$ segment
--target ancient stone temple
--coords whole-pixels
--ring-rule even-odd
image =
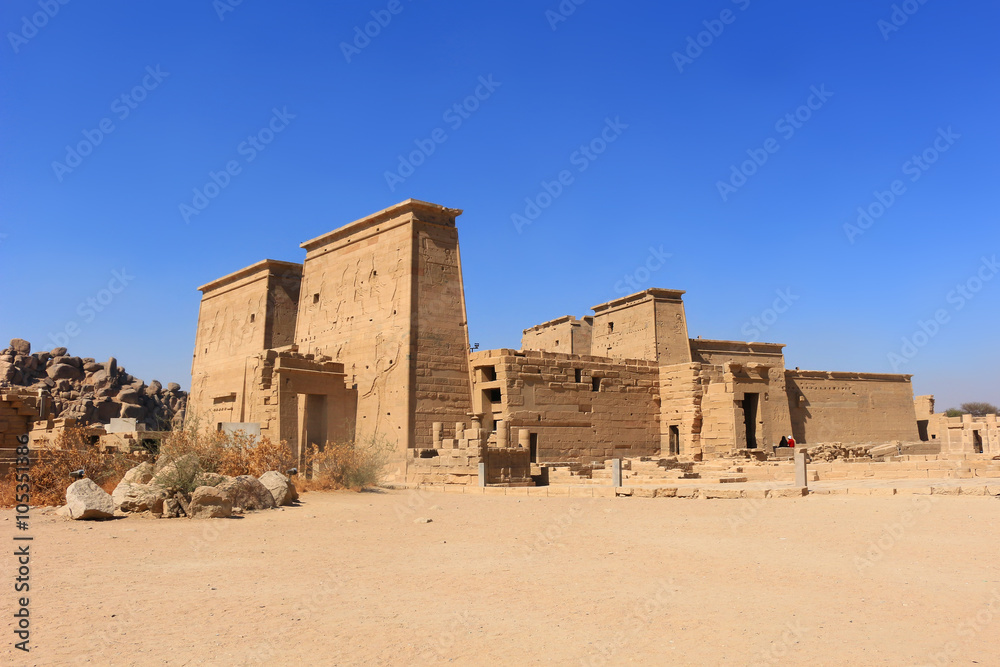
[[[487,463],[487,477],[496,483],[529,483],[529,462],[601,461],[618,457],[673,454],[698,458],[720,457],[733,450],[770,447],[789,434],[800,443],[918,441],[910,375],[787,370],[781,344],[689,339],[682,290],[652,289],[594,306],[593,315],[561,317],[523,331],[521,350],[470,351],[456,220],[462,211],[410,199],[301,244],[306,256],[302,264],[264,260],[203,286],[193,363],[189,414],[209,428],[246,430],[286,441],[300,455],[308,445],[370,437],[391,441],[397,449],[396,474],[464,484],[475,480],[479,463]]]

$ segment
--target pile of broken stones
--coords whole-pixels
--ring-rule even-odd
[[[270,471],[258,478],[248,475],[233,477],[204,472],[196,480],[197,486],[191,494],[165,484],[172,472],[170,464],[154,474],[153,464],[147,462],[129,470],[110,495],[89,479],[80,479],[68,487],[66,494],[66,505],[57,512],[74,520],[105,519],[131,514],[147,513],[155,518],[224,518],[247,511],[273,509],[277,507],[291,505],[299,496],[291,480],[280,472]]]
[[[161,430],[184,412],[188,395],[176,383],[169,383],[165,388],[155,379],[149,385],[127,373],[114,357],[104,362],[69,355],[66,347],[58,347],[52,350],[32,353],[30,342],[16,338],[10,341],[10,346],[0,351],[0,385],[20,386],[45,390],[52,398],[52,412],[56,418],[75,418],[82,424],[108,423],[113,418],[134,418],[151,430]]]

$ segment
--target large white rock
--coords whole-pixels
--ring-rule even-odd
[[[277,505],[282,506],[291,505],[298,497],[297,491],[289,478],[277,471],[268,471],[259,478],[260,482],[269,490]]]
[[[71,518],[75,520],[88,519],[105,519],[114,517],[114,502],[111,496],[90,479],[82,479],[75,482],[68,487],[66,493],[66,504]]]

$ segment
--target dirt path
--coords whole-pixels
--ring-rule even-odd
[[[898,496],[894,497],[817,496],[792,500],[715,500],[524,498],[393,491],[378,493],[304,494],[303,506],[227,520],[191,521],[130,518],[106,522],[71,522],[49,515],[33,518],[30,660],[12,647],[13,625],[7,620],[3,664],[184,665],[285,664],[713,664],[909,665],[942,664],[950,652],[956,664],[1000,665],[1000,500],[987,497]],[[11,511],[0,512],[7,541],[14,531]],[[14,609],[14,593],[5,585],[4,610]],[[13,576],[14,559],[7,555],[4,577]]]

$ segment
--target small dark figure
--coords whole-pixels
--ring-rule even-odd
[[[778,446],[781,447],[786,447],[788,446],[788,442],[786,436],[782,436]]]

